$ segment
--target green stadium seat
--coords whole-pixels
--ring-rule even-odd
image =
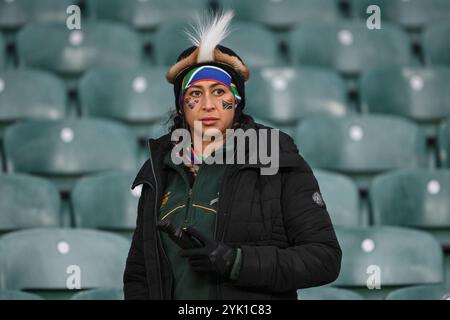
[[[380,7],[381,15],[382,18],[399,24],[408,29],[413,30],[420,30],[428,24],[434,21],[447,18],[450,14],[450,2],[446,0],[378,0],[350,0],[351,12],[352,10],[355,17],[366,19],[372,14],[367,14],[367,8],[371,5],[376,5]]]
[[[61,203],[58,191],[54,185],[44,179],[27,175],[19,174],[0,175],[0,234],[6,232],[24,228],[49,227],[60,227],[60,217]]]
[[[140,188],[136,188],[130,191],[130,187],[136,174],[136,171],[120,171],[118,172],[110,172],[83,178],[78,181],[71,194],[71,198],[75,219],[75,226],[79,228],[92,228],[121,233],[128,235],[136,228],[136,220],[137,206],[140,195]]]
[[[96,173],[101,171],[135,169],[137,164],[138,150],[137,139],[133,132],[124,126],[111,120],[91,119],[67,119],[58,121],[42,120],[27,121],[10,126],[6,129],[4,137],[4,146],[8,172],[26,172],[47,177],[57,184],[59,191],[70,191],[76,179],[84,175]]]
[[[14,232],[3,236],[0,240],[0,261],[2,278],[6,289],[21,290],[37,294],[48,299],[68,299],[79,289],[83,290],[104,287],[119,288],[123,286],[123,275],[127,253],[130,245],[128,240],[120,236],[100,231],[75,229],[57,229],[43,228]]]
[[[369,192],[370,198],[373,221],[375,225],[393,225],[424,229],[433,234],[442,245],[450,249],[450,170],[424,170],[410,169],[385,174],[375,178]]]
[[[123,289],[112,289],[102,288],[100,289],[96,289],[88,290],[81,292],[78,293],[71,297],[71,300],[124,300],[124,294]]]
[[[169,110],[174,106],[173,89],[171,85],[164,81],[167,69],[163,67],[136,67],[134,68],[102,68],[94,69],[86,73],[79,83],[79,92],[82,111],[82,115],[88,116],[111,118],[122,121],[135,131],[138,136],[147,138],[153,129],[151,125],[160,124],[168,118]]]
[[[341,23],[327,24],[310,24],[302,26],[291,33],[289,42],[291,59],[294,64],[318,66],[335,69],[345,75],[356,76],[368,70],[386,65],[408,65],[412,63],[412,56],[408,36],[397,26],[384,23],[382,30],[370,30],[363,21],[346,21]]]
[[[343,289],[330,287],[314,287],[312,288],[302,289],[297,291],[298,300],[365,300],[362,296],[350,290]]]
[[[88,0],[86,4],[91,16],[100,19],[114,20],[126,23],[137,29],[142,30],[153,29],[170,21],[183,19],[188,19],[192,17],[197,13],[202,13],[208,8],[209,4],[208,0],[188,0],[154,1],[134,1],[112,0]]]
[[[29,0],[16,0],[12,1],[0,1],[0,29],[7,30],[15,30],[22,26],[29,21],[29,15],[30,13],[29,6],[33,3]]]
[[[450,284],[439,284],[435,285],[414,286],[406,288],[396,290],[392,292],[387,295],[386,300],[450,300]]]
[[[286,0],[282,1],[266,0],[219,0],[220,7],[227,9],[231,8],[235,10],[236,18],[261,23],[274,28],[288,28],[300,23],[307,23],[313,21],[319,21],[332,22],[338,20],[340,17],[338,2],[334,0],[318,0],[314,1],[306,0]]]
[[[37,1],[33,0],[26,0],[29,14],[30,21],[43,22],[63,22],[65,23],[69,15],[68,16],[67,10],[69,6],[74,5],[80,5],[81,0],[41,0]]]
[[[429,136],[435,136],[437,127],[442,120],[450,115],[450,93],[448,89],[450,85],[450,68],[444,67],[426,68],[404,67],[393,66],[373,70],[362,77],[359,91],[361,96],[363,112],[391,114],[407,117],[423,125]]]
[[[19,33],[17,37],[17,48],[20,66],[43,68],[58,73],[67,77],[77,77],[89,68],[103,66],[135,66],[139,64],[142,56],[141,40],[132,30],[123,25],[110,22],[84,22],[81,30],[69,30],[61,24],[55,23],[43,23],[27,24]],[[47,45],[42,46],[43,42]]]
[[[44,71],[21,69],[9,69],[3,72],[0,71],[0,136],[1,138],[5,127],[14,122],[25,119],[56,119],[65,118],[67,111],[67,97],[65,84],[53,75]]]
[[[423,35],[422,47],[423,47],[426,65],[427,64],[431,66],[439,65],[443,65],[450,66],[450,55],[447,53],[450,52],[450,42],[443,39],[447,39],[450,32],[450,22],[446,21],[448,22],[436,23],[428,27],[425,31]]]
[[[367,299],[384,299],[389,292],[402,287],[414,285],[441,283],[444,279],[444,262],[441,247],[434,237],[425,232],[411,229],[396,227],[379,227],[361,228],[337,227],[336,232],[343,254],[340,274],[338,278],[332,285],[352,290]]]
[[[251,114],[261,119],[266,119],[278,125],[286,125],[295,126],[300,119],[314,115],[324,115],[343,116],[349,113],[345,82],[336,73],[329,70],[317,68],[295,68],[284,67],[280,68],[263,68],[252,71],[251,79],[246,86],[246,92],[247,100],[246,111]]]
[[[438,131],[438,139],[437,137],[438,145],[438,152],[439,160],[441,167],[448,168],[450,168],[450,118],[448,118],[441,126]]]
[[[15,290],[0,290],[0,300],[44,300],[40,296],[33,294]]]
[[[233,49],[245,62],[250,67],[256,67],[271,66],[280,64],[280,56],[278,52],[278,45],[274,34],[259,25],[252,23],[235,21],[230,28],[231,32],[228,38],[224,40],[222,44]],[[182,30],[191,30],[186,23],[176,23],[163,25],[156,33],[153,40],[155,59],[159,65],[172,65],[176,60],[179,54],[188,47],[192,45]],[[255,47],[254,43],[260,43],[259,47]]]
[[[358,189],[354,182],[349,178],[343,175],[318,169],[313,171],[317,180],[323,197],[332,221],[333,225],[352,226],[357,226],[361,224],[359,194]]]
[[[343,118],[329,117],[315,117],[306,119],[296,128],[295,139],[301,153],[313,167],[341,172],[354,178],[360,189],[368,189],[370,181],[374,175],[390,170],[404,168],[418,168],[426,166],[426,139],[421,129],[411,122],[399,117],[380,115],[368,115],[358,116],[354,115]]]

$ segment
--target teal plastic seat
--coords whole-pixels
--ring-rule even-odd
[[[100,289],[96,289],[88,290],[81,292],[78,293],[71,297],[71,300],[124,300],[124,294],[123,289],[112,289],[102,288]]]
[[[409,65],[412,61],[408,36],[399,27],[383,22],[383,28],[379,30],[369,30],[364,21],[346,21],[332,24],[310,24],[302,26],[291,32],[289,41],[291,60],[294,64],[317,66],[335,69],[345,75],[354,76],[366,71],[386,65]]]
[[[450,247],[450,170],[425,170],[410,169],[385,174],[375,178],[369,192],[374,225],[393,225],[424,229],[433,234],[444,247]]]
[[[424,51],[425,60],[426,64],[432,66],[439,65],[443,65],[450,66],[450,57],[448,53],[450,50],[450,43],[447,41],[443,41],[443,39],[447,39],[447,37],[450,31],[450,22],[447,21],[439,23],[435,23],[431,25],[424,31],[423,36],[422,46]]]
[[[228,38],[223,41],[222,45],[232,48],[245,62],[248,67],[256,67],[271,66],[280,64],[280,59],[277,42],[273,33],[254,23],[235,21],[230,28],[231,32]],[[188,38],[182,30],[192,30],[187,23],[178,22],[164,25],[157,31],[153,39],[155,60],[160,65],[173,65],[181,52],[192,45]],[[258,47],[254,47],[254,43],[261,43]]]
[[[362,296],[350,290],[343,289],[339,288],[327,287],[315,287],[311,288],[303,289],[297,291],[298,300],[365,300]]]
[[[120,21],[126,23],[135,28],[141,30],[153,29],[168,22],[183,19],[183,20],[191,18],[197,13],[202,13],[208,8],[209,4],[208,0],[182,0],[160,1],[134,1],[112,0],[89,0],[86,4],[91,16],[97,19],[103,19]]]
[[[342,116],[347,115],[350,111],[348,105],[345,82],[334,72],[329,70],[317,68],[296,68],[282,67],[280,68],[265,68],[257,69],[252,72],[251,79],[246,85],[246,93],[247,99],[246,112],[259,118],[268,120],[279,125],[289,125],[294,126],[300,119],[314,115],[325,115]]]
[[[80,5],[81,0],[41,0],[37,1],[33,0],[26,0],[29,12],[29,17],[31,21],[44,22],[61,22],[65,23],[69,15],[67,12],[68,7],[72,5]],[[83,11],[80,12],[82,15]]]
[[[44,179],[27,175],[19,174],[0,175],[0,233],[11,231],[24,228],[49,227],[60,227],[60,217],[61,203],[59,193],[55,186],[51,183]]]
[[[410,0],[406,1],[402,0],[350,0],[351,11],[353,12],[353,16],[366,19],[372,14],[367,14],[367,8],[371,5],[376,5],[380,7],[381,15],[382,19],[397,23],[410,30],[420,30],[428,24],[441,19],[448,19],[450,12],[450,3],[446,0]]]
[[[450,118],[448,118],[440,127],[438,131],[438,140],[437,138],[438,144],[438,152],[439,160],[441,167],[446,168],[450,168]]]
[[[425,68],[411,67],[387,67],[373,70],[362,77],[360,84],[360,92],[362,103],[362,111],[372,113],[380,113],[397,115],[406,117],[415,121],[422,125],[428,132],[429,136],[435,136],[437,126],[442,120],[450,115],[450,93],[448,89],[450,85],[450,68],[444,67]]]
[[[325,203],[331,219],[334,225],[349,226],[356,226],[360,225],[360,205],[358,188],[352,180],[344,175],[339,174],[322,170],[314,170],[314,174],[317,180]]]
[[[0,261],[2,278],[6,289],[21,290],[38,294],[44,298],[57,299],[63,299],[72,296],[77,290],[81,290],[105,287],[122,288],[125,263],[130,244],[128,240],[120,236],[100,231],[75,229],[33,229],[7,234],[0,239]]]
[[[21,69],[9,69],[2,72],[0,70],[0,138],[2,135],[3,131],[6,126],[17,121],[27,119],[60,119],[65,117],[67,113],[67,97],[65,83],[53,75],[44,71]]]
[[[164,81],[167,69],[163,67],[135,67],[133,68],[100,68],[94,69],[86,73],[79,83],[79,90],[82,112],[84,116],[102,117],[115,119],[123,122],[133,129],[139,137],[147,138],[152,131],[152,125],[159,124],[167,120],[170,109],[174,106],[173,87]]]
[[[76,77],[92,67],[109,66],[135,66],[139,64],[142,56],[141,40],[132,30],[121,24],[110,22],[101,22],[95,23],[85,21],[81,30],[69,30],[64,24],[52,23],[41,23],[27,24],[19,33],[17,37],[17,46],[20,65],[45,69],[55,72],[68,77]]]
[[[33,294],[25,292],[14,290],[0,290],[0,300],[44,300],[40,296]]]
[[[7,128],[4,137],[4,146],[7,163],[8,172],[27,172],[47,177],[57,184],[60,191],[70,191],[76,179],[84,175],[110,170],[118,170],[135,169],[138,155],[138,145],[136,136],[131,130],[124,126],[111,120],[91,119],[67,119],[57,121],[41,120],[29,121],[22,123],[18,123]]]
[[[360,294],[367,299],[384,299],[388,293],[401,287],[423,284],[435,284],[444,281],[444,265],[443,254],[440,246],[433,236],[425,232],[405,228],[393,227],[350,228],[336,227],[336,233],[343,252],[340,274],[337,280],[332,285],[345,288]]]
[[[406,288],[396,290],[387,295],[386,300],[450,300],[450,284],[438,284],[436,285],[432,285],[414,286]]]
[[[75,222],[76,227],[83,228],[91,228],[107,230],[127,234],[133,231],[136,226],[136,218],[137,206],[140,195],[140,188],[136,188],[131,191],[130,187],[136,174],[135,170],[131,171],[122,171],[105,173],[83,178],[78,181],[72,192],[71,199],[74,210]]]
[[[367,189],[373,176],[389,170],[405,168],[420,168],[426,166],[426,140],[423,131],[414,123],[399,117],[376,115],[367,115],[359,116],[355,115],[341,118],[331,117],[315,117],[306,119],[296,128],[295,139],[300,152],[313,167],[340,172],[352,176],[356,181],[360,189]]]
[[[28,0],[16,0],[12,1],[0,1],[0,28],[7,31],[14,30],[22,26],[29,21],[30,9],[31,4],[32,6],[32,1]]]
[[[331,22],[340,19],[340,13],[337,0],[318,0],[314,1],[306,0],[286,0],[282,1],[264,0],[219,0],[220,7],[227,9],[231,8],[235,10],[236,18],[261,23],[274,28],[287,28],[299,24],[307,23],[313,21],[320,21]]]

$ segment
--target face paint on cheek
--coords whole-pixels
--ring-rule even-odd
[[[185,105],[187,105],[191,110],[195,108],[196,105],[198,104],[199,100],[194,100],[193,98],[189,97],[187,98],[185,98],[184,101]]]
[[[235,106],[235,105],[234,101],[230,100],[222,100],[223,109],[225,110],[229,110],[234,108]]]

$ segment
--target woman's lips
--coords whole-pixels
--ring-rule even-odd
[[[215,124],[219,119],[217,118],[204,118],[202,119],[201,120],[203,125],[208,126]]]

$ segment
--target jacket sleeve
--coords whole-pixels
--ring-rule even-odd
[[[148,284],[146,274],[143,246],[143,204],[145,197],[145,192],[148,192],[147,187],[144,183],[142,190],[140,198],[139,198],[136,228],[133,235],[131,246],[128,255],[123,279],[124,283],[124,292],[125,300],[137,300],[150,299]]]
[[[308,164],[305,161],[305,166],[290,169],[282,173],[282,188],[281,203],[285,230],[290,246],[286,248],[279,248],[275,246],[241,246],[242,256],[240,274],[234,285],[255,287],[274,292],[281,292],[323,285],[334,281],[339,275],[341,263],[341,250],[334,231],[325,203],[315,193],[320,194],[319,186]]]

